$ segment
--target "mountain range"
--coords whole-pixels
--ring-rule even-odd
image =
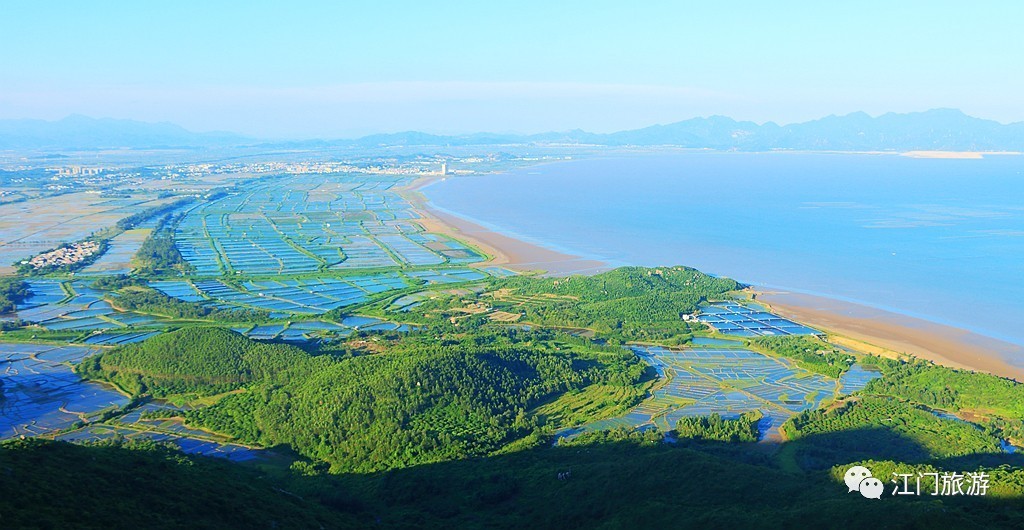
[[[610,146],[665,146],[752,151],[781,149],[802,150],[874,151],[940,150],[959,151],[1024,151],[1024,122],[1005,124],[969,116],[956,109],[934,109],[922,112],[889,113],[875,117],[859,112],[782,126],[772,122],[761,124],[721,116],[701,117],[673,123],[605,134],[576,130],[525,135],[484,133],[460,135],[435,135],[414,131],[366,136],[358,139],[292,141],[285,144],[296,147],[456,146],[525,144],[546,145],[568,144]],[[171,123],[151,123],[128,120],[97,119],[73,115],[58,121],[28,120],[0,120],[0,150],[47,149],[156,148],[181,147],[192,148],[281,144],[225,132],[195,133]]]

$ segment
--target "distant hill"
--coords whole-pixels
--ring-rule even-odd
[[[32,149],[166,148],[223,146],[252,143],[250,139],[243,136],[225,132],[195,133],[168,122],[154,123],[108,118],[97,119],[79,115],[71,115],[61,120],[51,121],[29,119],[9,120],[0,120],[0,150]]]
[[[839,116],[830,116],[816,120],[783,126],[770,122],[761,125],[720,116],[691,119],[674,123],[606,134],[598,134],[577,130],[560,133],[553,132],[531,135],[509,135],[477,134],[453,136],[438,136],[415,132],[368,136],[349,142],[356,146],[407,145],[440,145],[551,144],[555,143],[615,146],[673,146],[696,148],[751,150],[785,149],[802,150],[877,150],[1024,151],[1024,122],[1004,125],[994,121],[975,118],[953,109],[935,109],[928,111],[902,114],[888,113],[874,118],[862,112]]]
[[[750,151],[778,149],[807,150],[878,151],[941,150],[956,151],[1024,151],[1024,122],[1008,124],[972,117],[954,109],[934,109],[929,111],[899,114],[889,113],[876,117],[860,112],[782,126],[772,122],[761,124],[721,116],[701,117],[673,123],[605,134],[575,130],[527,135],[484,133],[457,135],[436,135],[414,131],[372,135],[356,139],[326,140],[321,139],[262,143],[267,147],[287,146],[304,148],[337,147],[364,148],[386,146],[457,146],[527,144],[541,145],[668,146]],[[195,133],[170,123],[148,123],[129,120],[97,119],[73,115],[59,121],[27,120],[0,120],[0,149],[87,149],[112,148],[203,147],[253,145],[257,140],[227,132]]]

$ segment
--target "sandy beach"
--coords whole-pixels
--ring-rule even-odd
[[[562,253],[499,233],[460,217],[443,212],[431,207],[428,200],[419,190],[443,177],[430,176],[418,179],[410,186],[400,192],[423,217],[418,221],[430,232],[445,234],[467,242],[493,257],[486,265],[497,265],[521,272],[542,272],[548,275],[590,274],[609,269],[605,263]]]
[[[1024,381],[1024,367],[1006,362],[1008,358],[1024,359],[1024,348],[962,329],[860,305],[818,296],[775,291],[762,291],[757,293],[756,300],[770,307],[772,311],[823,330],[835,336],[835,342],[890,357],[905,354],[929,360],[941,365],[989,373]]]
[[[909,151],[900,153],[901,156],[913,158],[950,159],[981,159],[986,156],[1009,155],[1019,155],[1022,153],[1009,151],[926,151],[920,150],[918,151]]]

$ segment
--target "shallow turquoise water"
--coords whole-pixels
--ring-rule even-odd
[[[684,264],[753,284],[831,296],[965,328],[1024,346],[1024,231],[1024,156],[994,156],[979,160],[914,159],[888,155],[767,153],[685,153],[610,157],[544,165],[496,175],[448,178],[423,190],[435,205],[501,231],[568,252],[620,264],[659,265]]]

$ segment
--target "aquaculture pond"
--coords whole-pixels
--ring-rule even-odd
[[[413,267],[480,262],[483,256],[463,243],[439,234],[429,234],[415,221],[419,216],[393,188],[411,183],[410,178],[351,174],[330,175],[295,175],[262,183],[242,192],[229,195],[191,210],[175,229],[176,247],[200,276],[216,276],[224,274],[266,275],[271,274],[299,274],[330,269],[338,270],[408,266]]]
[[[123,330],[129,328],[160,328],[167,325],[167,319],[134,312],[115,310],[104,298],[104,293],[91,287],[92,280],[76,280],[63,282],[49,279],[33,279],[28,281],[31,295],[18,306],[15,317],[29,323],[36,324],[48,330],[61,331],[72,331],[86,333],[101,330]]]
[[[30,344],[0,343],[0,388],[3,398],[0,402],[0,439],[47,434],[70,427],[80,421],[88,421],[107,411],[126,405],[130,399],[104,386],[82,380],[71,368],[83,359],[100,351],[91,347]]]
[[[672,430],[681,417],[704,416],[716,413],[726,418],[735,418],[745,412],[760,410],[765,416],[759,426],[763,439],[778,439],[778,429],[788,418],[801,411],[817,408],[825,399],[862,389],[878,373],[856,365],[844,379],[837,380],[804,370],[785,359],[777,358],[740,348],[693,347],[674,349],[652,346],[633,346],[633,351],[651,366],[664,381],[646,400],[625,415],[563,430],[559,435],[571,437],[582,432],[622,427],[634,428],[653,426],[665,431]]]
[[[794,335],[817,334],[821,332],[756,307],[752,307],[735,302],[722,302],[703,305],[698,320],[710,326],[720,333],[730,335],[745,337],[776,335]]]

